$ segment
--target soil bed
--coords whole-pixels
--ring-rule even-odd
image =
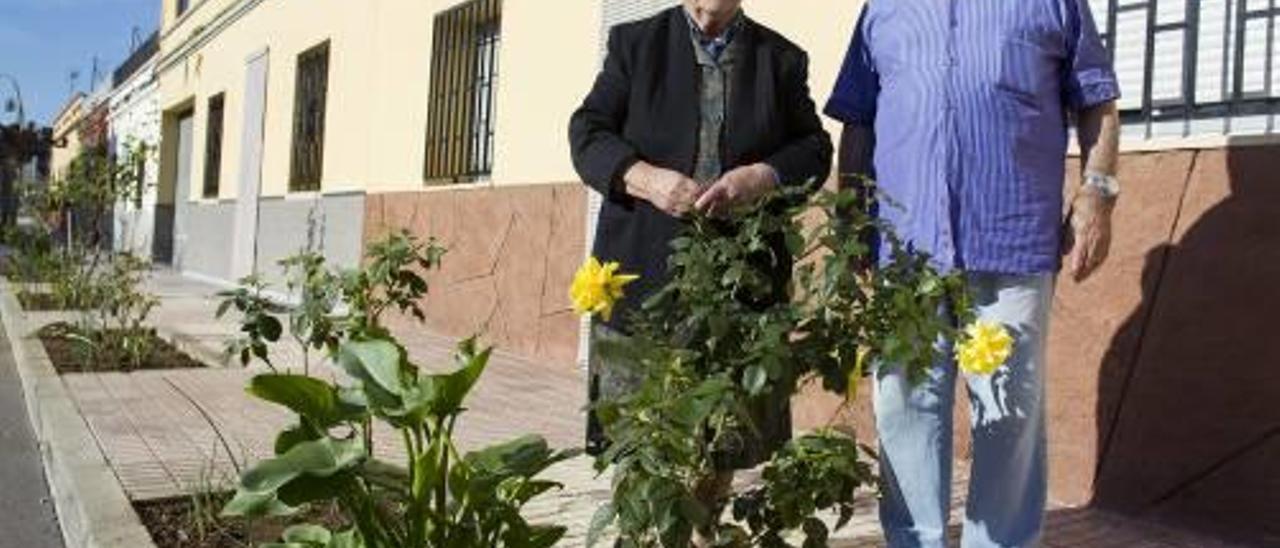
[[[159,548],[242,548],[255,547],[263,543],[278,542],[283,531],[291,525],[305,523],[324,525],[332,530],[340,530],[349,527],[340,516],[335,505],[325,504],[314,505],[294,516],[283,518],[244,519],[215,517],[223,504],[231,498],[231,493],[214,496],[208,503],[210,507],[198,512],[191,497],[136,502],[132,505]]]
[[[61,302],[53,295],[48,293],[32,293],[24,291],[19,291],[17,295],[18,300],[24,310],[34,312],[61,311],[70,309],[63,306]]]
[[[59,374],[93,372],[106,372],[113,371],[128,372],[134,369],[122,369],[91,363],[87,360],[83,342],[68,339],[64,334],[71,328],[66,323],[55,323],[41,328],[38,335],[55,369]],[[205,364],[189,356],[153,333],[151,337],[152,349],[147,359],[138,370],[158,370],[204,368]]]

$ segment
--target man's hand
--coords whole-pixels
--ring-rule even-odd
[[[731,170],[703,192],[694,206],[700,211],[710,216],[724,215],[741,206],[752,203],[766,194],[777,186],[777,177],[772,167],[762,163],[758,163]]]
[[[1073,201],[1069,221],[1070,231],[1068,243],[1070,250],[1067,260],[1068,270],[1077,283],[1084,281],[1101,266],[1108,256],[1111,242],[1111,215],[1115,201],[1104,198],[1098,190],[1086,187],[1080,189]]]
[[[692,211],[703,190],[694,180],[676,171],[660,168],[644,162],[637,162],[623,175],[627,193],[635,197],[649,202],[658,209],[674,217],[683,217]]]

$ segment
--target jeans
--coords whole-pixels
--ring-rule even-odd
[[[1041,534],[1047,487],[1044,372],[1048,323],[1055,282],[1054,274],[1023,276],[971,273],[966,275],[978,318],[1003,324],[1015,338],[1014,350],[1006,365],[992,376],[964,375],[971,409],[972,461],[961,546],[971,548],[1036,546]],[[880,443],[881,472],[886,489],[880,504],[880,519],[889,547],[945,547],[951,492],[953,412],[958,372],[950,341],[941,341],[943,359],[924,382],[914,386],[895,367],[878,371],[874,402]]]

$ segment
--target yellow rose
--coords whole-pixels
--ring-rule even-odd
[[[846,401],[853,402],[857,400],[859,384],[861,381],[865,370],[866,372],[866,363],[870,355],[870,349],[864,346],[857,349],[854,369],[849,372],[847,378]]]
[[[961,340],[956,345],[956,356],[960,369],[967,373],[981,375],[991,375],[1004,365],[1012,354],[1014,339],[1004,326],[996,323],[977,321],[967,327]]]
[[[610,318],[614,304],[624,296],[623,287],[636,280],[639,276],[616,273],[621,266],[616,262],[602,263],[592,256],[583,264],[574,277],[570,290],[570,295],[575,312],[580,315],[591,315],[598,314],[606,320]]]

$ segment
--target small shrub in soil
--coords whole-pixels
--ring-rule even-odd
[[[278,540],[286,528],[292,525],[307,523],[323,524],[334,529],[349,527],[334,504],[316,504],[297,514],[286,518],[268,518],[252,519],[218,516],[219,511],[224,503],[232,498],[230,493],[210,495],[205,502],[196,497],[184,497],[151,501],[134,502],[134,507],[158,548],[249,548]]]
[[[149,350],[136,367],[128,362],[112,363],[103,363],[94,359],[95,354],[89,346],[89,339],[96,338],[108,340],[118,335],[110,331],[85,336],[81,330],[67,323],[55,323],[44,327],[37,333],[58,374],[90,372],[179,369],[198,368],[206,367],[203,363],[191,357],[150,331],[146,334]]]

